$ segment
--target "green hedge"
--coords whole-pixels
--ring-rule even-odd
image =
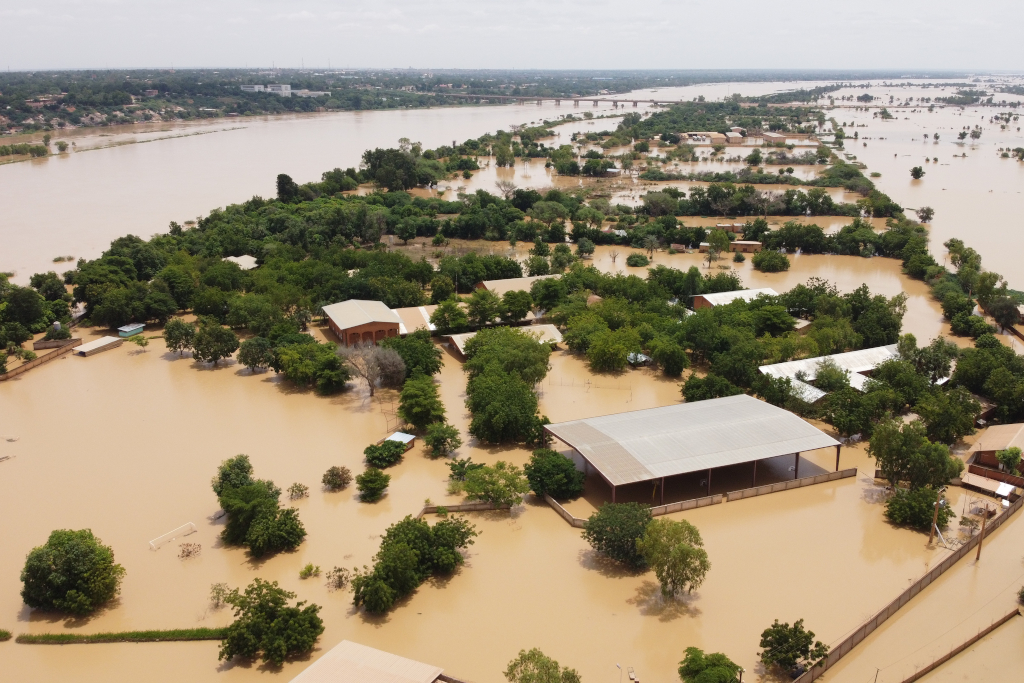
[[[21,634],[16,639],[16,643],[27,644],[80,644],[126,642],[192,641],[197,640],[223,640],[227,635],[228,628],[197,628],[187,629],[131,631],[90,634]]]

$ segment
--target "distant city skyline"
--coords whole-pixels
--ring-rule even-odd
[[[628,3],[599,0],[528,0],[513,3],[490,0],[439,0],[430,4],[410,0],[344,1],[224,0],[220,2],[189,0],[160,4],[131,0],[52,0],[46,4],[0,0],[0,68],[18,71],[77,68],[205,67],[362,68],[626,69],[915,69],[1024,72],[1024,55],[1012,30],[1024,20],[1024,3],[1008,1],[966,4],[943,0],[864,0],[848,5],[792,0],[773,3],[647,0]]]

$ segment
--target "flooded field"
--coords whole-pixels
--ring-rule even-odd
[[[297,571],[305,564],[356,566],[369,562],[385,527],[422,507],[425,498],[447,503],[445,463],[427,459],[417,447],[395,468],[389,494],[375,506],[356,502],[351,491],[323,494],[316,485],[326,467],[337,464],[360,471],[363,446],[388,434],[390,392],[371,400],[360,387],[328,399],[297,391],[270,373],[253,375],[231,362],[214,369],[168,353],[157,340],[145,353],[125,346],[94,357],[60,360],[1,386],[2,420],[0,454],[15,456],[0,465],[0,511],[19,522],[8,528],[0,561],[0,624],[16,632],[120,630],[226,624],[230,615],[209,609],[206,596],[212,582],[243,585],[260,575],[324,606],[326,628],[320,650],[348,638],[435,664],[472,681],[492,681],[520,648],[538,646],[594,681],[613,675],[615,662],[635,667],[645,680],[670,680],[686,645],[725,651],[751,671],[756,670],[756,635],[775,618],[803,618],[823,636],[838,635],[884,603],[947,552],[925,548],[924,536],[885,525],[874,482],[864,477],[678,514],[699,526],[714,566],[700,591],[677,603],[663,603],[651,574],[630,575],[599,561],[575,531],[549,508],[532,502],[512,513],[477,513],[472,518],[483,532],[458,576],[423,587],[385,618],[369,618],[352,610],[349,592],[328,592],[320,579],[299,580]],[[16,680],[248,680],[259,672],[286,681],[306,664],[292,662],[280,672],[217,663],[214,643],[43,647],[3,644],[5,664]],[[69,620],[34,612],[20,604],[18,573],[25,554],[55,527],[90,528],[112,546],[128,573],[120,600],[91,619]],[[310,535],[297,552],[254,563],[239,549],[220,547],[216,500],[207,483],[218,462],[239,452],[250,454],[257,473],[284,486],[298,480],[314,490],[296,505]],[[556,352],[542,395],[542,411],[556,421],[669,404],[679,400],[678,384],[642,370],[595,381],[599,386],[584,390],[585,365],[564,352]],[[469,419],[461,405],[465,382],[459,363],[448,355],[439,380],[452,423],[465,430]],[[204,546],[199,559],[178,560],[176,542],[152,552],[147,541],[191,520],[200,530],[188,539]],[[501,458],[523,464],[527,450],[469,447],[459,453],[490,464]],[[844,448],[843,466],[871,470],[862,448]],[[806,472],[833,468],[833,453],[805,459]],[[69,406],[55,430],[55,403]]]
[[[326,630],[313,656],[278,670],[216,661],[216,642],[49,646],[0,644],[5,679],[41,681],[287,681],[335,643],[347,638],[442,667],[451,675],[479,683],[500,680],[504,666],[521,648],[539,647],[592,682],[617,680],[616,664],[633,667],[643,681],[672,681],[686,646],[724,652],[746,669],[745,680],[769,680],[757,662],[758,634],[774,620],[804,620],[822,641],[836,642],[950,553],[941,546],[927,547],[924,535],[888,526],[882,515],[882,491],[869,476],[875,466],[861,445],[844,446],[841,467],[858,467],[857,478],[675,514],[700,528],[713,566],[700,590],[678,601],[663,601],[653,574],[629,574],[602,561],[552,509],[531,499],[513,511],[469,515],[482,532],[456,576],[426,584],[384,618],[353,611],[349,591],[330,592],[321,578],[298,579],[302,565],[356,567],[370,562],[386,527],[425,505],[458,501],[446,493],[447,467],[416,448],[394,469],[388,494],[377,504],[362,504],[348,491],[324,493],[318,483],[329,465],[362,471],[362,448],[395,430],[396,391],[379,390],[372,399],[361,383],[327,399],[296,388],[270,372],[253,374],[231,361],[211,367],[171,353],[156,339],[146,352],[127,345],[91,358],[65,357],[0,385],[0,459],[0,513],[7,521],[0,556],[0,627],[19,633],[108,631],[226,625],[232,615],[208,606],[210,584],[246,585],[259,575],[323,606]],[[326,115],[245,121],[237,131],[222,123],[113,133],[142,142],[0,167],[5,202],[0,269],[18,271],[17,281],[51,267],[55,255],[97,256],[115,236],[157,232],[167,224],[255,194],[269,195],[279,171],[306,182],[327,168],[355,164],[362,150],[408,136],[430,146],[573,110],[548,104]],[[1022,164],[998,158],[993,146],[1020,146],[1019,133],[984,135],[975,147],[953,144],[960,112],[901,112],[897,121],[872,121],[871,114],[836,107],[836,119],[863,117],[857,156],[883,174],[878,184],[904,206],[934,206],[933,249],[941,260],[943,239],[961,236],[1016,287],[1024,287],[1013,255],[1019,252]],[[879,681],[895,682],[1010,609],[1021,578],[1021,515],[987,538],[982,562],[962,561],[837,666],[825,679],[861,683],[883,668]],[[128,570],[120,599],[89,619],[67,619],[31,611],[21,603],[19,573],[26,554],[56,528],[92,528]],[[311,495],[294,503],[309,534],[298,550],[256,562],[217,539],[223,523],[209,481],[220,461],[241,452],[250,455],[258,477],[310,486]],[[724,259],[715,265],[736,269],[746,287],[770,287],[781,293],[814,275],[849,291],[865,282],[876,293],[909,296],[903,328],[925,342],[950,330],[924,284],[904,277],[895,259],[794,254],[790,271],[768,275]],[[594,376],[580,359],[558,350],[540,390],[542,412],[555,422],[676,403],[680,384],[647,370]],[[928,678],[1018,666],[1006,634],[1020,635],[1016,619]],[[539,159],[507,170],[488,166],[464,186],[489,190],[500,176],[529,187],[579,184],[579,179],[552,178]],[[450,421],[466,434],[465,379],[459,362],[448,353],[438,379]],[[189,521],[197,525],[201,556],[181,561],[176,541],[151,551],[147,542]],[[485,463],[527,461],[527,449],[483,447],[469,439],[458,455]],[[592,262],[604,272],[645,273],[624,264],[630,248],[598,247]],[[590,480],[585,496],[568,507],[577,516],[588,516],[608,493],[602,482]],[[703,255],[658,252],[653,265],[706,268]],[[833,470],[834,450],[804,454],[801,474]],[[941,161],[916,185],[907,172],[926,148]],[[759,483],[790,477],[788,462],[774,462],[759,471]],[[715,484],[714,493],[744,486],[746,473],[736,470]],[[619,180],[618,199],[632,203],[647,187]],[[451,247],[509,253],[508,244],[456,243]],[[597,120],[559,127],[560,136],[606,126]],[[80,148],[107,144],[94,130],[77,132]],[[970,502],[961,489],[949,489],[957,513]],[[925,132],[942,131],[939,145],[913,140]],[[809,219],[833,231],[849,219]],[[692,482],[680,482],[674,493],[691,495]],[[711,225],[721,219],[692,218],[687,225]],[[416,244],[402,250],[430,254],[433,249]],[[1014,337],[999,336],[1021,353]],[[530,244],[511,250],[522,258]]]

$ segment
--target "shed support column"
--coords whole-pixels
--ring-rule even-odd
[[[837,444],[836,449],[836,472],[840,471],[839,470],[840,464],[840,458],[841,444]]]
[[[755,460],[753,464],[752,488],[756,486],[756,477],[757,461]]]
[[[712,471],[709,467],[708,473],[708,477],[707,482],[708,480],[707,495],[710,496],[711,494],[711,475]]]
[[[616,488],[613,484],[612,487],[612,503],[616,503]]]
[[[664,492],[665,484],[665,477],[661,477],[661,484],[660,501],[662,505],[664,505],[665,499],[665,490]]]
[[[799,479],[799,453],[796,453],[795,456],[794,479]]]

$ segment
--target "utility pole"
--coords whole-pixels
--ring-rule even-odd
[[[937,498],[935,505],[932,523],[929,538],[928,543],[930,546],[934,538],[935,530],[937,526],[937,519],[940,501]]]
[[[985,528],[988,515],[988,505],[986,504],[984,508],[982,523],[979,539],[978,547],[976,557],[976,562],[980,561],[981,550],[985,532]]]

